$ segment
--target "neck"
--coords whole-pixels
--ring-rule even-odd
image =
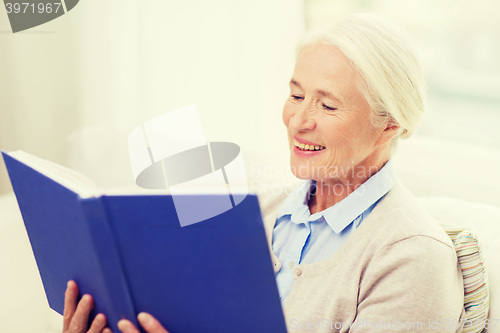
[[[345,167],[339,167],[335,178],[324,178],[316,179],[316,188],[315,193],[311,195],[309,202],[309,208],[311,214],[322,211],[334,205],[342,200],[357,189],[361,185],[380,170],[387,162],[390,156],[389,157],[373,159],[366,159],[358,164]]]

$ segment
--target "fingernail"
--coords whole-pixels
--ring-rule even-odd
[[[123,319],[119,321],[117,325],[119,329],[123,332],[125,332],[129,327],[130,329],[130,324],[128,320],[123,320]]]
[[[90,307],[92,298],[91,297],[90,295],[86,294],[83,296],[82,297],[82,301],[84,302],[84,306],[87,308]]]
[[[97,325],[101,325],[103,324],[103,320],[102,315],[98,314],[95,318],[95,321]]]
[[[138,314],[138,319],[143,326],[149,326],[153,324],[153,320],[151,316],[151,315],[148,314],[144,312],[142,312]]]

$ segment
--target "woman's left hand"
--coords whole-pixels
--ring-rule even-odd
[[[169,333],[153,316],[145,312],[141,312],[137,317],[139,322],[144,329],[149,333]],[[133,323],[125,319],[123,319],[118,322],[118,327],[122,333],[140,333]]]

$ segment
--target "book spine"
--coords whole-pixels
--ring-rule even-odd
[[[102,297],[94,297],[96,303],[100,300],[105,304],[95,304],[98,308],[102,309],[107,318],[109,327],[115,332],[120,332],[117,326],[117,322],[121,319],[125,318],[131,321],[137,326],[136,313],[133,302],[122,266],[119,253],[107,215],[104,202],[102,197],[92,198],[80,199],[83,211],[88,224],[89,230],[98,260],[106,288],[107,294]]]

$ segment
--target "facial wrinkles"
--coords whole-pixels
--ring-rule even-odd
[[[353,153],[352,147],[355,143],[353,140],[355,137],[354,133],[353,114],[349,114],[348,111],[337,111],[332,114],[326,114],[316,110],[316,107],[311,105],[307,107],[306,113],[310,111],[309,119],[304,121],[312,121],[316,122],[316,128],[310,133],[326,133],[329,131],[337,131],[336,142],[329,141],[328,138],[318,137],[307,137],[311,141],[321,143],[327,147],[326,154],[318,164],[312,168],[313,174],[310,176],[321,178],[335,178],[346,173],[347,165],[342,161],[350,160]],[[290,134],[290,136],[291,145],[295,144]],[[293,118],[289,121],[295,121]]]
[[[321,60],[325,53],[321,49],[307,50],[299,58],[292,78],[300,84],[300,88],[291,83],[291,95],[299,95],[304,98],[300,103],[291,99],[284,105],[290,117],[287,124],[291,149],[295,148],[292,135],[300,137],[328,147],[321,158],[311,159],[315,165],[310,165],[313,178],[340,178],[345,180],[354,160],[358,163],[365,150],[372,149],[366,145],[367,140],[371,139],[374,133],[366,123],[368,121],[367,104],[357,88],[353,79],[352,69],[339,58],[332,62],[328,59],[327,63]],[[323,90],[332,93],[343,101],[341,105],[327,97],[317,93],[317,90]],[[323,103],[338,109],[330,112],[324,109]],[[310,163],[298,158],[297,163]],[[311,56],[320,59],[311,61]]]
[[[343,161],[349,161],[354,151],[350,147],[350,145],[345,145],[340,149],[335,149],[337,148],[330,149],[330,153],[328,159],[324,165],[328,165],[326,169],[327,173],[321,177],[330,178],[335,178],[342,177],[349,165],[345,165]]]

